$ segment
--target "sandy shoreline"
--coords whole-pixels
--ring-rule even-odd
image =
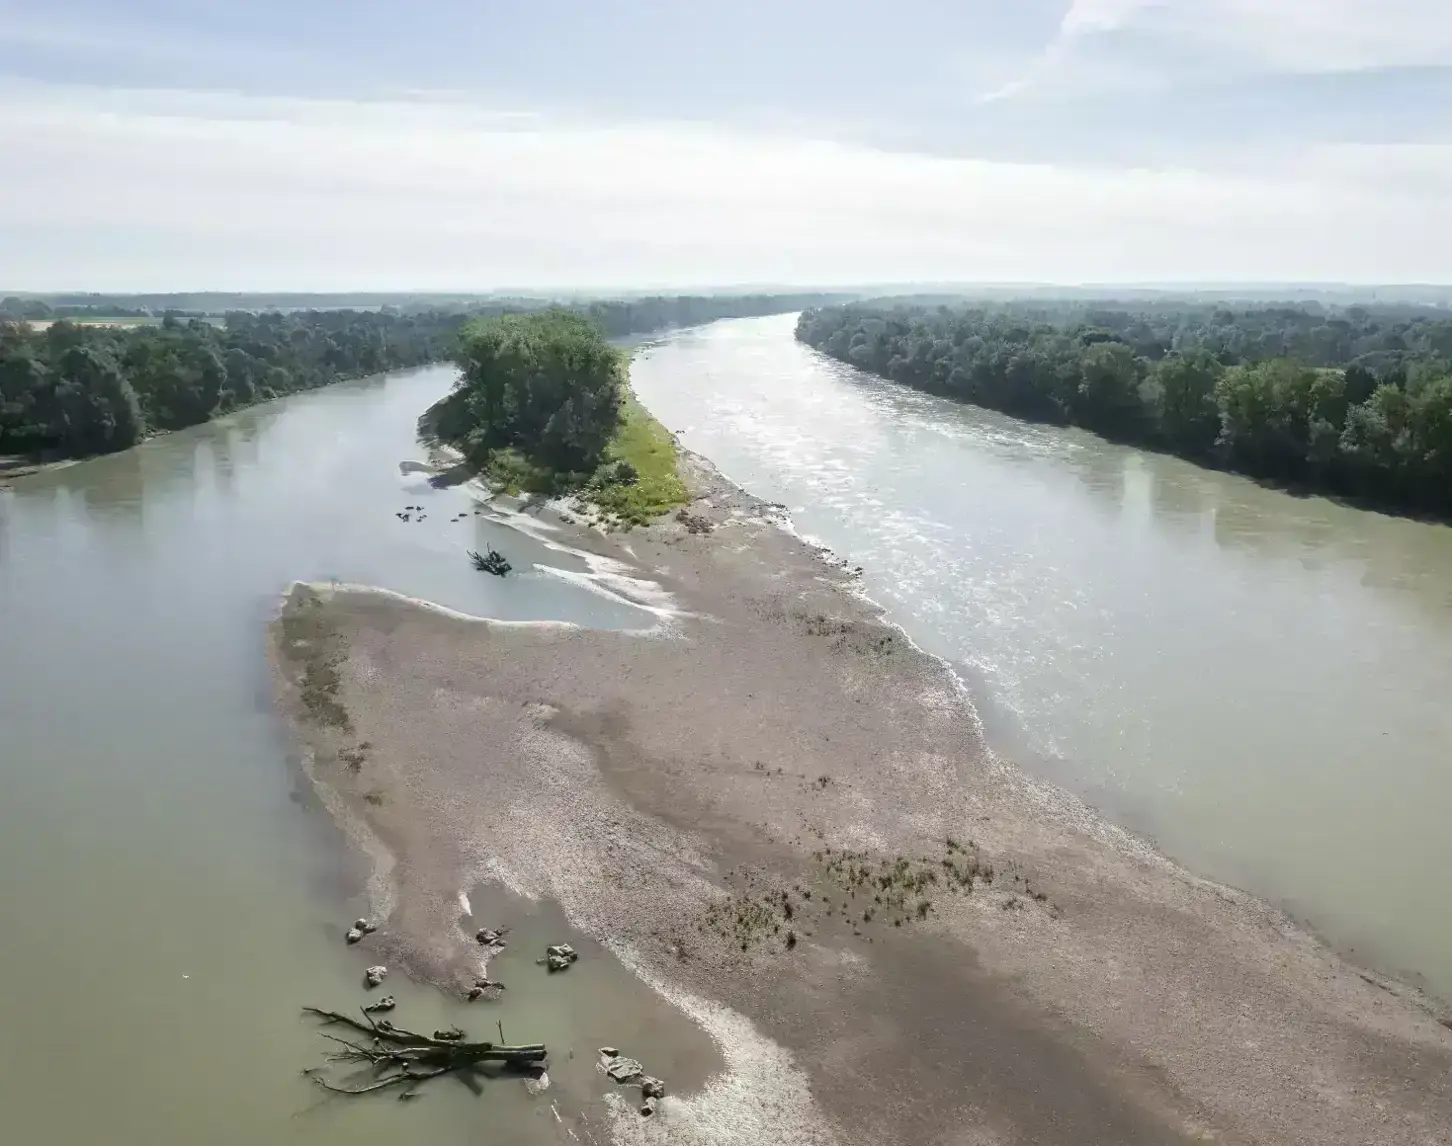
[[[687,517],[615,537],[565,528],[562,539],[657,581],[680,610],[648,631],[613,632],[465,619],[370,590],[294,589],[272,634],[279,684],[324,803],[379,866],[373,890],[387,916],[378,947],[412,974],[458,991],[478,971],[479,951],[460,930],[459,892],[489,878],[558,904],[572,925],[600,942],[713,1036],[727,1067],[695,1095],[672,1096],[653,1122],[621,1116],[614,1128],[620,1140],[741,1143],[1427,1143],[1452,1141],[1452,1032],[1415,990],[1360,972],[1264,903],[1189,875],[1077,803],[993,758],[947,667],[917,650],[808,545],[775,526],[770,509],[689,459],[687,478],[698,496]]]

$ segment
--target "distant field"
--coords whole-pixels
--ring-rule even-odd
[[[129,328],[159,325],[164,319],[157,317],[113,316],[91,316],[77,317],[67,316],[65,320],[79,326],[96,327]],[[34,330],[43,331],[59,320],[29,320],[28,324]],[[205,316],[203,320],[216,324],[220,324],[221,319]]]

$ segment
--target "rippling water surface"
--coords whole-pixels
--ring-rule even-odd
[[[632,376],[642,400],[698,451],[755,494],[788,504],[798,526],[866,570],[865,587],[920,644],[955,663],[972,685],[992,740],[1005,754],[1075,790],[1191,866],[1277,899],[1335,939],[1393,968],[1423,974],[1443,993],[1452,993],[1452,917],[1440,909],[1442,877],[1452,861],[1452,609],[1452,530],[1290,495],[1070,430],[1032,425],[916,392],[844,367],[792,341],[791,317],[732,321],[672,336],[639,355]]]

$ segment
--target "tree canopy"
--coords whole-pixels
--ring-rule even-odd
[[[554,472],[581,474],[595,470],[619,424],[624,390],[621,355],[608,343],[600,326],[589,318],[560,308],[528,315],[510,315],[472,321],[462,331],[457,359],[462,374],[455,390],[424,417],[437,437],[462,449],[472,464],[483,469],[497,450],[514,450]]]
[[[339,296],[350,304],[374,303],[375,309],[228,311],[222,314],[167,310],[158,317],[157,308],[257,302],[261,296],[203,294],[152,296],[79,295],[0,299],[0,453],[81,456],[127,448],[148,434],[191,426],[238,407],[339,380],[446,359],[455,353],[461,329],[476,316],[542,315],[563,338],[565,312],[582,316],[571,354],[584,354],[583,329],[616,337],[724,318],[794,311],[830,297],[821,295],[664,296],[578,302],[552,310],[540,299],[459,297],[422,309],[418,296]],[[560,465],[575,465],[600,452],[599,432],[610,411],[587,406],[599,395],[579,394],[546,425],[529,421],[550,398],[530,390],[509,413],[511,433],[533,442]],[[281,306],[320,296],[271,296],[263,299]],[[536,386],[544,386],[550,370],[544,367]]]
[[[1115,439],[1171,451],[1192,460],[1286,483],[1367,499],[1390,508],[1452,515],[1452,319],[1442,310],[1402,306],[1388,309],[1263,306],[1233,309],[1221,304],[1161,304],[1139,310],[1082,302],[914,307],[884,301],[804,311],[796,338],[833,358],[907,385],[1026,418],[1081,426]]]
[[[449,315],[398,316],[371,312],[338,311],[256,315],[243,312],[229,313],[221,323],[171,317],[159,324],[125,328],[82,325],[63,320],[36,331],[27,323],[0,324],[0,452],[55,453],[74,457],[114,451],[133,445],[148,432],[180,429],[259,400],[318,386],[343,378],[425,363],[443,357],[451,350],[459,319]]]

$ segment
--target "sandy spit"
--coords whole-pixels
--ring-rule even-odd
[[[685,521],[671,519],[620,540],[581,529],[563,540],[656,581],[681,608],[668,631],[619,632],[476,621],[368,589],[295,586],[271,632],[279,691],[324,802],[376,861],[375,894],[388,914],[382,949],[412,975],[459,991],[478,969],[478,950],[460,930],[460,890],[490,877],[559,903],[568,918],[712,1035],[727,1067],[698,1093],[674,1096],[647,1122],[619,1103],[607,1129],[618,1142],[830,1144],[1122,1144],[1186,1142],[1405,1146],[1452,1142],[1452,1035],[1433,1003],[1410,988],[1358,970],[1262,901],[1189,875],[1063,793],[1031,781],[986,750],[976,718],[947,667],[913,647],[816,549],[778,527],[773,510],[730,486],[700,459],[685,459],[695,500]]]

